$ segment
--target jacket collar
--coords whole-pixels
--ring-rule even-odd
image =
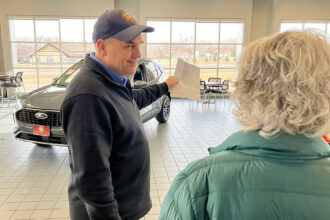
[[[95,52],[89,54],[89,57],[99,63],[108,73],[114,80],[116,83],[121,85],[124,86],[126,85],[128,78],[123,76],[122,76],[107,66],[95,56]]]
[[[102,65],[90,57],[90,54],[86,54],[84,61],[84,63],[85,67],[89,69],[89,72],[92,72],[101,76],[108,82],[113,86],[114,86],[122,90],[124,89],[125,91],[129,93],[131,97],[133,97],[131,85],[130,81],[128,78],[126,85],[124,86],[121,85],[115,82],[115,81],[110,74],[107,73],[107,72]]]
[[[221,144],[215,148],[210,150],[210,154],[212,154],[223,151],[237,151],[243,153],[250,154],[255,156],[259,156],[273,158],[300,159],[315,159],[327,157],[330,157],[330,148],[328,144],[321,138],[308,138],[302,135],[290,135],[283,132],[279,134],[269,138],[265,138],[259,135],[257,131],[255,132],[247,132],[241,131],[232,135]]]
[[[115,81],[110,74],[107,73],[107,72],[102,65],[90,57],[90,54],[86,54],[84,61],[84,63],[89,70],[90,68],[90,71],[102,76],[102,77],[106,78],[106,80],[113,84],[116,84]]]
[[[131,89],[131,87],[129,79],[127,79],[127,81],[124,86],[117,83],[116,82],[113,77],[109,74],[108,73],[106,69],[99,63],[95,60],[90,57],[90,54],[86,54],[84,61],[84,63],[86,66],[86,67],[90,69],[90,71],[102,76],[103,77],[110,83],[119,87],[125,87]]]

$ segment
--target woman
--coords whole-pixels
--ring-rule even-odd
[[[160,218],[166,220],[185,219],[194,219],[198,220],[207,219],[249,219],[253,220],[266,219],[330,219],[330,146],[320,137],[330,132],[330,47],[323,37],[309,32],[286,32],[269,37],[257,40],[246,47],[242,54],[239,64],[239,73],[233,98],[236,104],[235,114],[243,126],[244,130],[234,134],[217,147],[211,150],[211,156],[192,163],[176,177],[163,203]]]

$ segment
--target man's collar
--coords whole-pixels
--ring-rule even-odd
[[[103,68],[107,71],[117,84],[119,84],[123,86],[125,86],[127,82],[128,78],[123,76],[122,76],[107,66],[95,56],[95,53],[93,52],[94,53],[90,53],[90,58],[94,60],[100,64],[101,64]]]

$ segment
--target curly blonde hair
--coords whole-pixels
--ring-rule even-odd
[[[249,44],[244,50],[239,61],[238,78],[235,84],[236,88],[232,97],[237,106],[234,112],[246,131],[255,131],[259,130],[259,134],[265,137],[274,135],[282,131],[292,135],[300,134],[310,137],[316,137],[330,133],[330,128],[329,124],[330,116],[330,46],[322,36],[307,31],[305,32],[287,32],[269,37],[263,38]]]

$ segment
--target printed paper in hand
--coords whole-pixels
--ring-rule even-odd
[[[171,96],[173,97],[180,98],[185,98],[200,101],[200,68],[194,65],[188,63],[181,59],[178,59],[174,75],[177,78],[181,80],[171,92]]]

